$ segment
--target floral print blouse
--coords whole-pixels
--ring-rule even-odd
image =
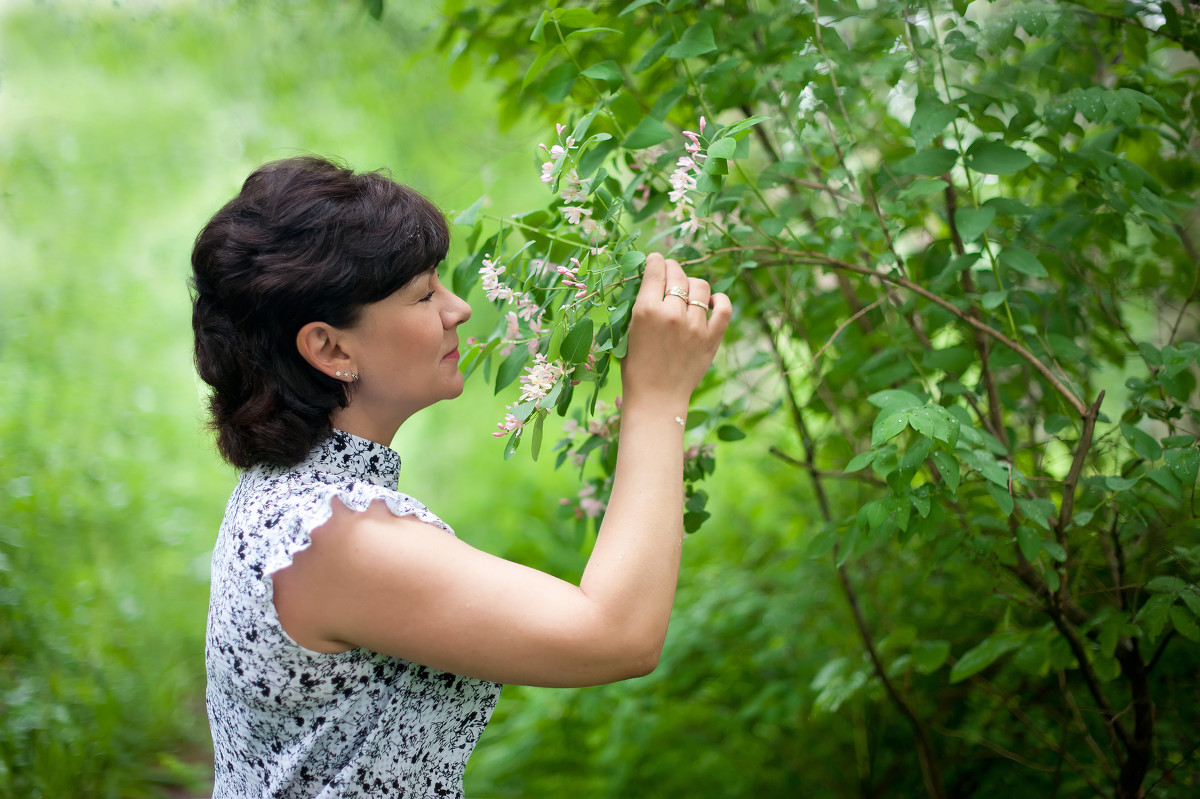
[[[214,551],[206,647],[207,703],[215,751],[214,799],[277,797],[398,797],[426,799],[462,796],[462,777],[466,762],[490,716],[501,687],[494,683],[447,673],[361,648],[335,654],[316,653],[295,643],[282,628],[273,604],[271,575],[291,564],[294,554],[310,545],[310,533],[329,519],[334,495],[349,508],[364,511],[372,501],[382,500],[394,515],[413,515],[454,535],[448,526],[417,501],[397,491],[400,457],[388,447],[336,430],[300,464],[291,468],[258,467],[244,471],[229,501]]]

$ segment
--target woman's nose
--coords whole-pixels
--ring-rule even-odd
[[[452,305],[447,315],[447,328],[455,327],[469,320],[472,314],[471,306],[464,300],[456,295],[452,294]]]

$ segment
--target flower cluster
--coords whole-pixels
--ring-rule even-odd
[[[564,185],[561,190],[560,195],[564,204],[561,209],[564,218],[570,225],[579,225],[585,236],[591,236],[599,230],[600,226],[592,217],[594,210],[583,205],[587,198],[588,194],[576,169],[572,168],[564,173]],[[578,146],[573,137],[568,136],[563,143],[547,147],[544,143],[538,144],[551,158],[542,164],[541,181],[547,184],[554,183],[558,162],[566,157],[570,151]],[[556,134],[561,137],[567,127],[559,122],[556,126]]]
[[[573,267],[557,266],[557,272],[562,278],[563,284],[568,287],[577,289],[575,296],[576,299],[581,299],[589,294],[589,288],[585,283],[580,280],[578,271],[581,267],[580,261],[573,257],[569,259]]]
[[[555,162],[564,157],[570,149],[574,149],[577,145],[572,137],[567,137],[563,145],[556,144],[548,148],[543,142],[538,145],[549,154],[551,160],[543,163],[541,181],[548,184],[554,181],[553,172],[555,168]],[[556,127],[556,134],[561,136],[566,126],[560,123]]]
[[[544,331],[542,320],[543,310],[530,294],[517,292],[502,282],[500,276],[506,272],[506,266],[498,264],[486,256],[479,271],[481,276],[483,289],[488,301],[513,302],[516,306],[516,312],[511,311],[506,314],[506,331],[503,338],[508,344],[501,352],[502,356],[511,352],[516,341],[521,338],[520,319],[525,322],[530,334],[529,345],[531,353],[537,349],[537,339]]]
[[[508,412],[503,420],[497,424],[498,430],[492,433],[493,437],[500,438],[505,437],[514,431],[524,428],[524,422],[519,419],[511,412],[513,405],[507,405],[506,410]]]
[[[699,132],[683,131],[683,135],[690,141],[685,148],[686,154],[677,159],[676,168],[670,176],[671,191],[668,200],[676,205],[671,215],[674,220],[681,223],[680,229],[684,237],[693,233],[707,220],[696,216],[693,201],[689,193],[697,188],[697,177],[701,172],[700,161],[706,157],[699,140],[706,126],[704,117],[699,118]]]
[[[606,509],[607,505],[596,496],[597,486],[594,482],[589,482],[579,491],[576,498],[577,504],[574,510],[574,514],[577,519],[590,518],[598,518]],[[561,505],[572,505],[572,499],[564,497],[559,500]]]
[[[544,354],[538,353],[535,357],[534,365],[525,368],[528,374],[521,376],[520,381],[522,385],[520,398],[521,402],[535,401],[545,398],[553,388],[556,381],[566,374],[566,366],[560,361],[548,362]]]

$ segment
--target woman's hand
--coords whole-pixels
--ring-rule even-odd
[[[657,252],[648,256],[639,293],[632,312],[627,357],[621,362],[624,404],[647,402],[660,407],[685,407],[692,392],[710,366],[732,314],[731,303],[725,294],[712,294],[708,282],[698,278],[689,278],[676,261],[667,259]]]

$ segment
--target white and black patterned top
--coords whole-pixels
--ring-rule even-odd
[[[228,505],[214,551],[206,652],[208,678],[207,701],[215,752],[214,799],[281,797],[400,797],[409,798],[461,797],[463,769],[498,699],[499,684],[450,674],[360,648],[337,654],[318,653],[299,646],[282,629],[273,604],[271,575],[291,564],[294,554],[310,545],[310,532],[328,520],[334,495],[350,509],[363,510],[373,501],[382,500],[395,515],[410,515],[454,533],[418,501],[396,491],[400,457],[387,447],[337,430],[294,469],[259,467],[243,472]]]

